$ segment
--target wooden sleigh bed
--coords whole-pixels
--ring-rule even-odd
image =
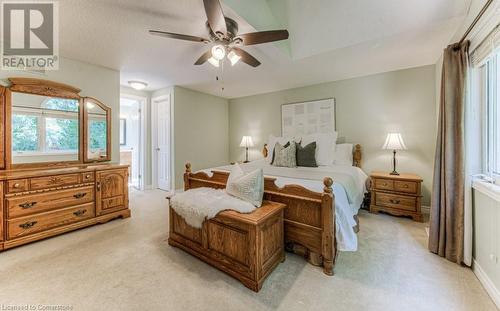
[[[323,267],[324,274],[332,276],[337,254],[337,248],[335,234],[336,230],[334,202],[335,198],[332,190],[333,180],[329,177],[325,177],[323,181],[324,187],[323,192],[313,192],[299,185],[287,185],[281,188],[275,185],[275,178],[265,177],[264,188],[264,199],[285,204],[286,208],[284,214],[284,227],[285,243],[287,250],[303,255],[311,264]],[[192,173],[191,164],[187,162],[184,177],[184,190],[202,187],[225,188],[229,173],[214,170],[212,177],[203,172]],[[356,145],[353,152],[353,166],[361,167],[361,145]],[[267,149],[265,144],[263,152],[265,157],[267,154]]]

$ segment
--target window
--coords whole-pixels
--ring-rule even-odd
[[[481,89],[484,115],[483,124],[484,131],[483,146],[484,162],[483,166],[485,173],[495,177],[500,178],[500,91],[500,53],[495,53],[491,55],[479,69],[481,77]]]
[[[37,106],[14,106],[12,112],[12,150],[19,155],[25,154],[29,155],[63,153],[67,153],[74,154],[78,152],[79,144],[78,105],[78,101],[74,100],[53,98],[49,98]]]

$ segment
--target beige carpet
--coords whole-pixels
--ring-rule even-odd
[[[114,221],[0,253],[0,305],[0,310],[10,305],[32,304],[69,305],[75,310],[260,310],[461,310],[495,310],[495,306],[471,271],[429,253],[425,248],[426,236],[424,225],[404,219],[361,212],[361,226],[359,251],[355,253],[341,253],[336,265],[334,277],[325,276],[320,269],[309,265],[298,256],[287,254],[287,259],[269,277],[260,293],[254,293],[230,277],[166,243],[168,229],[167,208],[164,192],[159,191],[131,192],[132,219]]]

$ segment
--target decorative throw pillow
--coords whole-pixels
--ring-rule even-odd
[[[273,165],[275,156],[274,149],[272,152],[272,158],[271,165]],[[290,145],[290,141],[286,143],[283,147],[286,148]]]
[[[266,159],[268,163],[272,164],[274,157],[274,148],[276,144],[276,143],[280,143],[281,145],[285,145],[288,141],[293,141],[293,138],[285,137],[277,137],[271,134],[268,139],[267,146],[268,154],[266,158]]]
[[[252,204],[257,207],[261,207],[262,203],[264,191],[264,177],[262,169],[258,169],[246,174],[243,171],[237,163],[232,169],[227,181],[226,190],[227,193],[233,196],[248,202]]]
[[[272,164],[272,165],[280,167],[295,167],[297,166],[296,157],[296,147],[295,143],[290,143],[288,147],[283,147],[280,143],[276,143],[274,150],[274,160]]]
[[[316,150],[316,142],[313,142],[304,147],[299,143],[296,143],[296,158],[297,166],[308,167],[316,167],[318,166],[316,162],[315,156]]]

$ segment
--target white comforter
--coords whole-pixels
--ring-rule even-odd
[[[365,183],[368,177],[360,168],[350,166],[338,165],[322,166],[314,168],[305,167],[291,168],[276,167],[269,164],[263,159],[240,165],[246,173],[258,168],[263,168],[264,176],[277,178],[275,182],[277,186],[282,187],[289,184],[298,184],[312,191],[319,192],[323,192],[324,187],[323,182],[324,177],[331,177],[334,181],[333,188],[333,192],[335,196],[336,233],[337,245],[340,251],[357,251],[357,236],[353,229],[356,224],[353,216],[357,214],[363,199],[363,196],[366,191]],[[222,166],[203,170],[207,174],[211,175],[212,170],[227,171],[231,171],[231,166]]]

